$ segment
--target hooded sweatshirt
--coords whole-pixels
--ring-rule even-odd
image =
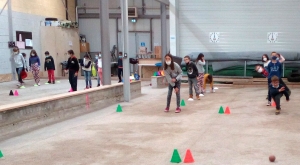
[[[175,85],[175,83],[171,81],[173,79],[171,78],[176,78],[177,81],[180,81],[182,76],[182,71],[180,67],[177,63],[174,62],[174,70],[171,70],[171,68],[169,65],[165,71],[164,69],[165,76],[167,80],[167,81],[173,88]]]
[[[269,63],[267,68],[269,75],[268,74],[268,79],[270,79],[274,76],[276,76],[280,78],[282,77],[282,66],[280,62],[278,61],[276,61],[276,63],[271,62]]]
[[[25,60],[22,54],[20,53],[16,55],[11,56],[13,57],[12,58],[14,62],[15,67],[18,68],[26,67],[25,62]]]
[[[188,79],[189,78],[196,78],[198,75],[198,69],[195,64],[191,61],[190,62],[186,64],[187,70]]]
[[[202,62],[201,60],[198,60],[196,64],[197,68],[199,73],[204,73],[205,71],[204,67],[205,63],[205,61]]]

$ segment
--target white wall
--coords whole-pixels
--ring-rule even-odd
[[[8,21],[7,10],[4,10],[0,16],[0,74],[6,74],[11,73],[11,63],[9,62],[10,54],[10,49],[8,49],[9,34],[8,25]]]
[[[97,52],[101,50],[100,31],[100,21],[97,17],[97,19],[79,19],[79,29],[80,33],[86,36],[87,40],[90,44],[90,52]],[[155,44],[161,45],[161,26],[160,19],[152,19],[152,44],[154,49]],[[129,31],[150,31],[150,19],[137,19],[137,23],[132,23],[129,19]],[[160,15],[160,3],[154,0],[145,0],[146,7],[145,14],[148,15]],[[109,19],[110,33],[110,48],[117,44],[116,19]],[[88,7],[99,7],[101,1],[97,0],[88,0],[90,1],[82,0],[78,0],[78,6],[83,6],[84,4]],[[120,9],[115,9],[120,6],[120,0],[109,0],[110,13],[120,13]],[[129,6],[134,6],[140,8],[142,7],[142,0],[129,0]],[[87,9],[86,11],[82,10],[79,10],[80,13],[84,12],[89,13],[99,13],[99,9]],[[122,23],[121,19],[118,19],[118,31],[121,31],[122,27]],[[167,19],[167,36],[169,39],[169,22]],[[138,9],[139,15],[142,14],[142,9]],[[148,47],[148,51],[150,51],[150,45],[146,47]],[[169,40],[167,50],[169,51]],[[129,43],[133,43],[130,40]]]
[[[192,52],[234,52],[257,51],[266,51],[266,53],[273,51],[292,51],[299,52],[300,39],[300,25],[298,20],[300,19],[300,1],[290,0],[270,0],[254,1],[242,0],[238,1],[234,0],[228,0],[224,1],[216,0],[179,0],[179,19],[180,49],[180,54],[188,54]],[[278,43],[267,43],[267,32],[279,32]],[[220,32],[220,43],[213,43],[209,42],[209,32]]]

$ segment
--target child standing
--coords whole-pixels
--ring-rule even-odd
[[[88,54],[85,55],[85,60],[84,60],[82,68],[84,72],[85,80],[86,84],[86,88],[85,89],[93,88],[92,87],[91,76],[91,68],[92,62]]]
[[[173,90],[174,88],[176,95],[176,99],[177,107],[175,113],[179,113],[181,112],[180,103],[180,87],[181,83],[182,71],[179,65],[173,61],[172,55],[171,54],[167,54],[165,55],[164,70],[165,76],[167,81],[169,85],[168,87],[167,104],[167,108],[166,106],[165,112],[169,112],[170,103]]]
[[[122,52],[119,52],[118,65],[118,73],[119,83],[123,82],[122,81],[121,74],[123,77],[123,65],[122,56]]]
[[[270,88],[270,94],[271,96],[274,100],[276,104],[276,110],[275,114],[277,115],[280,114],[281,109],[280,104],[280,99],[284,94],[286,98],[286,101],[288,101],[290,100],[289,97],[291,93],[291,91],[290,90],[285,88],[285,86],[279,83],[279,77],[275,76],[274,75],[271,79],[272,82]]]
[[[213,85],[213,79],[212,75],[208,74],[205,74],[204,77],[203,91],[205,92],[206,90],[206,83],[209,83],[210,85],[211,93],[214,93],[215,91]]]
[[[40,86],[40,79],[39,75],[40,67],[40,60],[35,50],[32,50],[30,54],[29,62],[29,66],[31,70],[35,81],[35,85],[33,86]]]
[[[98,76],[100,80],[102,85],[103,85],[103,79],[102,74],[103,76],[102,71],[102,56],[100,51],[99,58],[97,64],[98,71],[97,69],[98,73]],[[98,85],[100,86],[100,82]]]
[[[48,83],[49,83],[53,82],[51,83],[55,84],[55,79],[54,75],[55,65],[53,57],[50,55],[48,51],[46,51],[45,53],[46,59],[45,57],[44,70],[47,71],[48,71]]]
[[[193,86],[196,94],[196,97],[199,101],[200,99],[199,92],[199,88],[197,84],[198,70],[195,64],[191,61],[190,62],[190,57],[185,55],[184,60],[186,64],[188,78],[189,90],[189,100],[193,100],[193,92],[192,88]]]
[[[196,63],[196,64],[198,71],[198,86],[200,90],[200,96],[204,96],[204,91],[203,87],[204,79],[204,74],[205,70],[204,67],[205,63],[204,54],[200,53],[197,58]]]
[[[74,51],[69,49],[68,54],[70,57],[68,59],[67,65],[65,71],[66,73],[69,72],[69,82],[73,91],[77,91],[77,81],[78,77],[79,65],[78,61],[74,54]],[[73,92],[71,91],[70,91],[68,92]]]

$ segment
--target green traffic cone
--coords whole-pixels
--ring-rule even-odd
[[[2,152],[1,151],[0,149],[0,158],[4,157]]]
[[[155,73],[154,71],[153,76],[157,76],[156,71]]]
[[[177,149],[174,149],[172,157],[170,162],[173,163],[180,163],[181,161],[181,159]]]
[[[219,110],[219,114],[224,114],[224,110],[222,106],[221,106]]]
[[[116,112],[122,112],[122,106],[121,108],[120,103],[117,108]]]
[[[183,106],[186,106],[185,102],[182,98],[181,104],[179,105]]]

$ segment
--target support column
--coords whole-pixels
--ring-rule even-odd
[[[174,55],[180,56],[179,47],[179,20],[178,22],[179,15],[178,0],[169,0],[169,18],[170,28],[169,26],[170,32],[170,52],[173,56]]]
[[[162,3],[160,3],[161,20],[161,52],[162,64],[164,61],[164,57],[167,53],[167,24],[166,20],[167,22],[166,15],[167,15],[166,10],[166,4]]]
[[[129,45],[129,41],[128,24],[128,0],[120,0],[121,5],[122,21],[122,32],[123,52],[123,84],[124,100],[125,102],[129,102],[130,100],[130,79],[129,81],[130,73],[130,65],[128,55]]]
[[[8,0],[8,5],[7,3],[8,9],[8,23],[9,39],[10,41],[14,41],[13,38],[13,31],[12,16],[12,7],[11,0]],[[13,79],[14,80],[16,80],[16,73],[14,63],[12,59],[11,61],[11,68]],[[11,50],[11,55],[12,53],[12,48]]]
[[[102,61],[103,79],[103,85],[111,85],[111,62],[110,45],[110,41],[109,22],[109,0],[100,0],[100,18],[101,36],[101,45]]]

